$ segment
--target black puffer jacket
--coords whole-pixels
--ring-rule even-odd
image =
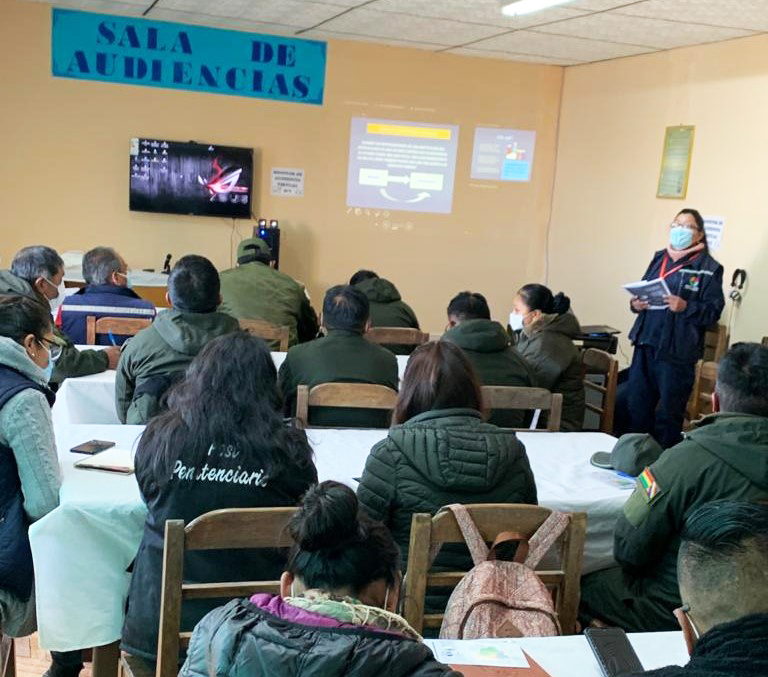
[[[414,513],[436,513],[442,506],[452,503],[519,503],[536,504],[537,498],[535,482],[524,447],[513,432],[483,422],[479,412],[469,409],[449,409],[423,413],[400,425],[392,427],[387,438],[374,446],[368,458],[358,490],[358,499],[371,517],[387,524],[403,553],[403,568],[407,563],[411,518]],[[466,548],[445,546],[440,552],[434,566],[446,570],[469,569],[472,563]]]
[[[207,615],[197,626],[190,644],[187,660],[180,673],[180,677],[384,677],[460,677],[461,673],[456,672],[437,662],[423,643],[394,634],[365,627],[319,627],[290,621],[267,612],[245,599],[232,601]]]

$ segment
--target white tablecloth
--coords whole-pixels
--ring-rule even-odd
[[[52,413],[55,424],[119,424],[115,403],[115,370],[109,370],[104,372],[87,376],[66,379],[60,387]],[[409,356],[397,356],[399,376],[402,380]],[[278,370],[286,357],[286,352],[272,352],[273,360]],[[77,346],[81,349],[104,348],[95,346]]]
[[[56,425],[56,436],[63,476],[60,506],[30,527],[30,539],[35,565],[39,637],[42,648],[62,651],[106,644],[120,638],[129,577],[125,570],[137,552],[146,512],[134,477],[75,469],[72,464],[83,456],[69,452],[70,447],[93,438],[114,441],[121,447],[133,448],[142,432],[142,426],[80,425]],[[537,484],[540,504],[562,510],[588,512],[588,525],[584,564],[586,572],[611,565],[612,525],[631,488],[631,483],[589,465],[588,458],[592,451],[611,448],[613,438],[599,433],[528,433],[519,435],[528,449]],[[370,447],[387,434],[382,430],[310,430],[307,435],[315,451],[319,480],[334,479],[356,486],[355,478],[361,475]]]

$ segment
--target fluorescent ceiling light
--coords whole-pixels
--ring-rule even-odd
[[[517,0],[514,2],[507,3],[502,6],[502,13],[507,16],[515,16],[527,14],[551,7],[564,4],[574,0]]]

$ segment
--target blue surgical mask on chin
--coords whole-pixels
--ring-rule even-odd
[[[689,248],[693,242],[693,231],[688,228],[680,226],[676,226],[670,229],[669,241],[672,248],[676,250],[683,250]]]

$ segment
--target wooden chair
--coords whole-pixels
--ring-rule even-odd
[[[189,632],[180,633],[182,603],[184,599],[219,598],[237,598],[259,593],[279,593],[279,580],[268,580],[216,583],[183,583],[183,564],[185,551],[205,550],[289,547],[292,542],[285,528],[296,509],[292,507],[280,508],[253,508],[216,510],[197,517],[185,527],[183,520],[167,520],[165,525],[160,616],[158,638],[157,661],[155,667],[144,659],[124,653],[121,659],[121,669],[125,677],[176,677],[179,671],[179,652],[181,647],[187,647],[191,636]]]
[[[315,386],[311,389],[306,385],[299,385],[297,389],[296,404],[296,418],[304,428],[309,427],[309,407],[338,407],[372,409],[393,411],[397,398],[397,392],[385,386],[376,384],[339,382],[340,383],[326,383]]]
[[[263,320],[255,319],[239,319],[240,327],[253,335],[263,339],[269,343],[277,343],[279,351],[285,352],[289,349],[290,334],[290,330],[288,326],[279,326]]]
[[[102,317],[97,320],[95,316],[89,315],[86,318],[86,345],[96,345],[96,340],[97,334],[109,334],[125,336],[133,336],[143,329],[148,328],[151,324],[153,320],[141,318],[134,318]]]
[[[14,638],[0,633],[0,677],[16,677],[15,648]]]
[[[446,511],[433,517],[426,513],[413,514],[412,520],[404,599],[404,617],[417,632],[421,633],[424,628],[440,628],[444,614],[424,614],[425,595],[428,586],[455,587],[466,573],[461,571],[430,573],[430,549],[438,544],[465,543],[453,513]],[[548,588],[553,590],[555,607],[564,634],[574,634],[576,630],[582,560],[586,526],[586,513],[572,513],[570,523],[564,535],[555,546],[559,552],[558,569],[537,570],[537,574]],[[465,506],[486,541],[490,543],[503,531],[519,532],[530,537],[549,515],[551,511],[545,507],[517,504],[475,504]]]
[[[586,409],[595,413],[600,417],[599,430],[608,434],[613,434],[613,427],[618,375],[618,361],[605,351],[593,348],[587,348],[582,355],[582,377],[587,396],[590,391],[599,393],[601,401],[599,406],[588,400],[585,405]],[[603,384],[597,383],[589,377],[595,375],[603,375]]]
[[[713,361],[699,361],[696,368],[696,374],[693,389],[688,404],[688,418],[690,422],[695,421],[704,416],[712,413],[712,395],[714,391],[717,375],[718,363]]]
[[[522,432],[556,432],[560,431],[563,398],[562,394],[554,393],[542,388],[517,387],[509,386],[481,386],[484,408],[489,411],[496,409],[527,410],[548,410],[548,420],[546,429],[532,428],[526,428],[514,429]]]
[[[768,336],[766,336],[762,338],[761,345],[764,347],[768,347]]]
[[[727,350],[729,345],[729,336],[727,327],[720,324],[715,324],[708,328],[705,334],[705,342],[703,356],[704,362],[719,362]]]
[[[364,336],[368,341],[382,345],[398,345],[417,346],[429,342],[430,338],[429,334],[414,328],[390,327],[371,327]]]

